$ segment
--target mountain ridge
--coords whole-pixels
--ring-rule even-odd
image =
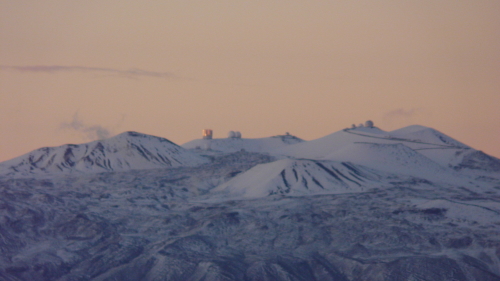
[[[209,139],[195,139],[180,146],[164,138],[131,131],[122,133],[108,139],[79,144],[69,144],[53,147],[44,147],[4,162],[0,163],[0,175],[9,176],[27,176],[41,174],[52,174],[123,171],[133,169],[149,169],[199,165],[208,161],[206,157],[211,154],[245,151],[268,154],[279,158],[288,157],[299,159],[346,161],[378,169],[385,166],[380,166],[380,159],[394,158],[394,163],[404,163],[394,167],[400,170],[411,162],[424,167],[424,162],[434,162],[442,167],[434,170],[449,169],[465,172],[500,172],[500,160],[468,146],[432,128],[418,125],[412,125],[403,128],[387,132],[375,127],[360,127],[344,129],[314,140],[306,141],[290,134],[254,139],[231,138]],[[415,155],[423,161],[420,165],[415,162]],[[386,152],[376,151],[376,147]]]
[[[40,174],[55,174],[79,172],[102,172],[123,171],[133,169],[148,169],[166,167],[191,166],[208,162],[205,158],[186,150],[165,138],[148,135],[132,131],[128,131],[104,140],[98,140],[81,144],[69,144],[53,147],[44,147],[4,162],[0,163],[0,174],[7,175],[19,175],[26,176]]]
[[[304,142],[304,140],[292,135],[286,134],[284,135],[279,135],[261,138],[230,138],[200,139],[196,139],[183,144],[181,146],[187,149],[207,149],[227,153],[239,151],[243,149],[244,150],[252,152],[265,153],[270,153],[277,148],[284,147],[298,143]]]
[[[497,170],[499,160],[472,148],[466,148],[426,128],[414,127],[391,134],[377,128],[364,127],[339,131],[320,141],[284,144],[281,136],[251,143],[243,139],[226,139],[218,143],[229,145],[220,149],[182,148],[165,139],[129,131],[107,140],[37,150],[10,163],[0,163],[10,174],[0,177],[0,280],[79,280],[168,281],[204,280],[249,281],[266,280],[281,281],[338,280],[409,281],[413,280],[500,281],[500,174]],[[302,158],[276,153],[274,148],[312,156]]]

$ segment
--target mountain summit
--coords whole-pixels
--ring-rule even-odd
[[[234,137],[211,139],[197,139],[187,142],[181,146],[187,149],[208,149],[220,152],[234,152],[243,150],[253,152],[264,153],[268,153],[279,148],[286,147],[295,144],[305,142],[301,138],[288,134],[262,138],[256,138],[252,139],[248,138],[232,138]]]
[[[421,173],[413,167],[421,166],[438,172],[437,164],[444,168],[450,168],[458,170],[492,171],[496,172],[500,171],[500,160],[485,154],[450,137],[432,128],[418,125],[413,125],[388,132],[374,127],[370,128],[366,127],[351,128],[338,131],[320,138],[275,149],[272,153],[291,157],[324,160],[349,161],[374,168],[390,170],[401,170],[403,166],[412,173]],[[409,166],[410,162],[415,165]],[[388,163],[389,158],[393,159]]]
[[[56,147],[46,147],[38,149],[16,158],[0,163],[0,174],[8,176],[22,176],[40,174],[53,174],[83,172],[100,172],[123,171],[137,169],[149,169],[169,167],[189,166],[200,165],[208,160],[183,148],[164,138],[128,131],[111,138],[77,145],[73,144],[68,144]]]

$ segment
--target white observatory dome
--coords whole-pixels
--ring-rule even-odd
[[[228,136],[228,138],[235,138],[236,136],[236,132],[232,131],[229,131]]]

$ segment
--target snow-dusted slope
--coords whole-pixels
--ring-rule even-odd
[[[371,128],[364,127],[351,129],[346,129],[339,131],[318,139],[294,145],[277,149],[273,152],[287,155],[304,158],[320,159],[327,155],[339,150],[348,145],[359,142],[369,143],[390,144],[401,143],[413,149],[469,149],[471,148],[436,130],[427,127],[414,125],[390,132],[383,131],[375,127]]]
[[[137,281],[236,280],[331,280],[354,281],[364,280],[383,281],[420,280],[500,281],[499,231],[500,191],[500,180],[491,183],[489,188],[470,190],[477,182],[464,181],[462,185],[434,185],[393,178],[394,183],[380,183],[380,187],[358,192],[309,196],[288,196],[276,195],[246,200],[201,200],[196,194],[203,194],[205,186],[193,184],[198,180],[217,181],[235,169],[245,169],[248,159],[257,160],[257,153],[242,153],[224,155],[217,161],[196,167],[160,170],[144,170],[47,178],[0,178],[0,280],[103,280]],[[287,175],[287,180],[294,181],[293,171]],[[326,161],[317,161],[333,171]],[[314,169],[303,168],[316,176]]]
[[[500,172],[500,159],[488,155],[481,151],[470,149],[472,150],[460,151],[456,151],[452,158],[455,164],[451,166],[455,169],[459,171],[466,170],[471,170],[483,172]]]
[[[320,159],[324,159],[325,155],[328,155],[342,148],[355,142],[365,141],[380,142],[387,136],[387,133],[377,128],[358,128],[354,129],[348,129],[339,131],[318,139],[291,145],[286,147],[278,148],[273,151],[274,154],[286,155],[298,158]]]
[[[444,166],[453,168],[456,170],[472,170],[486,172],[500,172],[500,159],[488,155],[480,151],[474,149],[432,128],[417,125],[414,125],[389,132],[390,137],[395,138],[400,138],[403,140],[412,140],[403,142],[408,146],[413,148],[423,155]],[[424,143],[433,144],[428,146]],[[411,141],[415,142],[414,145]]]
[[[225,138],[206,140],[208,139],[199,139],[193,140],[182,145],[185,149],[205,149],[209,148],[214,151],[226,152],[234,152],[243,150],[251,152],[269,152],[279,148],[303,142],[303,140],[292,135],[280,135],[271,137],[251,139],[241,138]]]
[[[204,158],[191,152],[163,138],[132,132],[126,132],[111,138],[78,145],[70,144],[57,147],[49,147],[41,148],[16,158],[0,163],[0,175],[9,176],[24,176],[34,174],[54,174],[80,172],[95,172],[124,171],[134,169],[150,169],[168,167],[191,166],[198,165],[208,161]]]
[[[261,164],[217,187],[213,191],[221,196],[225,196],[233,198],[253,198],[264,197],[276,194],[290,195],[295,196],[304,195],[327,194],[337,194],[349,192],[361,192],[380,185],[383,173],[377,173],[373,170],[346,162],[322,161],[305,160],[283,159],[271,163]]]
[[[388,132],[375,128],[366,127],[342,130],[318,139],[284,147],[273,150],[274,154],[291,156],[297,158],[322,159],[341,161],[349,161],[375,168],[379,168],[381,164],[387,168],[399,170],[403,169],[420,172],[412,169],[416,166],[407,166],[411,163],[420,166],[435,167],[436,163],[445,168],[453,168],[457,170],[478,170],[492,172],[500,172],[500,160],[480,152],[434,129],[418,125],[414,125]],[[387,159],[396,156],[392,164],[382,163],[377,159]],[[430,165],[426,165],[429,160],[434,163]],[[417,159],[423,160],[417,164]],[[370,148],[369,153],[366,149]]]
[[[247,150],[230,153],[219,150],[186,150],[164,139],[128,132],[104,141],[39,150],[0,165],[11,176],[0,176],[0,280],[103,280],[143,281],[165,280],[174,281],[197,280],[338,280],[349,281],[362,280],[385,281],[418,280],[500,281],[500,185],[499,160],[446,138],[435,130],[414,126],[393,132],[386,132],[373,128],[358,128],[341,131],[315,141],[289,145],[290,153],[318,159],[280,158],[267,153],[255,153],[245,140],[234,140],[234,146],[222,145],[224,149]],[[16,177],[21,173],[52,173],[58,176]],[[207,154],[211,162],[198,166],[205,160],[197,154]],[[169,169],[144,169],[149,167],[177,167]],[[238,147],[237,141],[248,145]]]
[[[496,202],[482,202],[480,201],[471,203],[469,202],[461,202],[447,199],[419,200],[412,200],[416,203],[415,207],[422,210],[434,210],[438,212],[441,210],[446,213],[447,217],[457,220],[462,220],[480,222],[484,224],[500,224],[500,205]]]
[[[453,172],[454,171],[441,166],[435,162],[405,145],[400,143],[391,144],[369,143],[363,143],[357,142],[345,146],[324,157],[326,159],[330,159],[338,161],[350,161],[354,163],[363,165],[392,173],[409,175],[431,179],[443,178],[444,174]]]
[[[409,140],[418,143],[426,144],[427,143],[436,146],[440,145],[444,147],[469,148],[470,147],[440,132],[432,128],[427,127],[419,125],[412,125],[406,127],[389,132],[389,136],[393,138],[399,138],[405,141]],[[417,146],[420,148],[422,146]]]

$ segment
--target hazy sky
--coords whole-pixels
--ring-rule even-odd
[[[412,124],[429,126],[489,154],[500,158],[500,0],[473,0],[391,0],[356,1],[334,0],[301,1],[289,0],[244,1],[226,0],[201,1],[57,0],[32,1],[24,0],[0,0],[0,162],[41,147],[84,142],[130,130],[165,137],[179,144],[201,137],[201,129],[214,129],[214,137],[225,137],[230,130],[241,130],[243,137],[258,138],[289,132],[308,141],[370,119],[383,130],[392,130]]]

